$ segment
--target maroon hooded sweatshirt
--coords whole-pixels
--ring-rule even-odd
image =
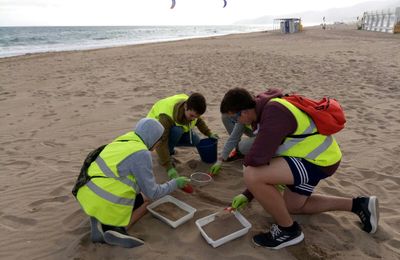
[[[278,148],[287,136],[293,134],[297,128],[297,122],[293,114],[283,105],[277,102],[269,102],[270,99],[274,97],[282,97],[282,91],[279,96],[275,95],[270,90],[255,96],[256,106],[255,108],[257,117],[256,122],[253,122],[252,127],[258,131],[254,142],[248,154],[246,154],[243,164],[246,166],[256,167],[268,164],[273,157]],[[333,174],[341,163],[339,162],[331,166],[325,167],[317,166],[328,176]],[[247,189],[243,194],[250,200],[253,198],[252,194]]]

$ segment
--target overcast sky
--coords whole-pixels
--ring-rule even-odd
[[[243,19],[251,19],[266,15],[281,15],[304,11],[321,10],[351,6],[369,0],[306,0],[302,1],[296,0],[227,0],[227,6],[223,8],[224,0],[176,0],[175,9],[170,9],[173,0],[0,0],[0,26],[18,26],[41,25],[53,26],[60,25],[219,25],[230,24]]]

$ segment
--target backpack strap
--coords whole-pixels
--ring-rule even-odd
[[[292,135],[288,135],[287,137],[294,138],[304,138],[315,135],[319,134],[318,130],[317,132],[316,132],[309,134]]]
[[[92,177],[88,176],[87,171],[92,162],[94,162],[98,156],[105,147],[107,145],[103,145],[90,152],[85,159],[80,171],[80,173],[73,188],[72,193],[76,198],[78,191],[78,190],[88,182],[89,182]]]

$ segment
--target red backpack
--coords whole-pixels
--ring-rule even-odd
[[[283,97],[283,98],[288,101],[295,106],[309,115],[313,120],[317,128],[318,132],[323,135],[331,135],[338,132],[343,129],[346,121],[343,109],[342,108],[337,100],[333,98],[325,97],[318,101],[294,94]]]

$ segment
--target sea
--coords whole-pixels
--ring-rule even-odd
[[[94,49],[100,48],[138,44],[178,40],[183,39],[195,38],[262,31],[268,30],[272,29],[272,25],[221,25],[217,26],[91,26],[29,27],[0,27],[0,58],[36,53]]]

